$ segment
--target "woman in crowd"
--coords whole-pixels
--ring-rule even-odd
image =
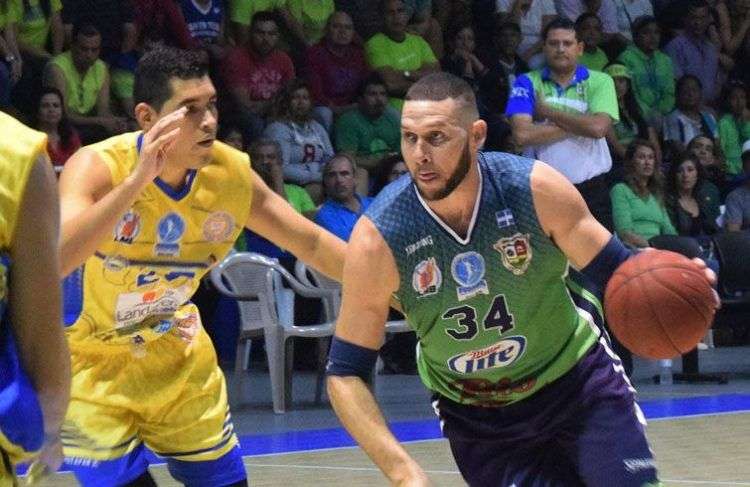
[[[744,142],[750,139],[750,111],[747,104],[747,88],[742,82],[729,82],[721,99],[724,106],[725,114],[719,119],[718,126],[720,145],[726,159],[727,173],[728,177],[736,177],[742,173],[741,149]]]
[[[701,238],[712,235],[719,230],[716,220],[720,213],[719,206],[718,191],[712,191],[706,188],[714,185],[706,179],[704,169],[695,156],[686,155],[671,165],[667,177],[668,192],[666,201],[669,214],[679,235]]]
[[[656,166],[656,149],[648,140],[636,139],[631,143],[626,152],[624,168],[624,182],[616,184],[610,192],[615,230],[623,242],[631,246],[640,248],[649,246],[649,239],[658,235],[676,235],[677,233],[669,218],[664,202],[664,195],[662,177]]]
[[[718,135],[717,123],[713,114],[703,106],[702,93],[702,84],[697,77],[688,74],[682,76],[676,83],[676,108],[670,114],[665,117],[663,131],[664,140],[670,144],[675,152],[682,152],[690,141],[699,134],[715,139]]]
[[[48,137],[48,152],[51,161],[59,173],[68,158],[81,147],[81,141],[78,134],[72,126],[66,115],[61,93],[55,87],[45,87],[41,92],[38,102],[33,126],[38,130],[46,133]]]
[[[646,122],[632,90],[632,76],[627,67],[621,64],[610,64],[605,70],[614,80],[620,116],[619,120],[611,126],[606,137],[614,160],[621,165],[624,160],[627,148],[634,139],[638,138],[647,140],[654,146],[657,165],[661,163],[661,152],[656,131],[651,127]]]
[[[725,192],[728,190],[728,184],[726,166],[723,154],[719,145],[710,137],[702,135],[698,135],[689,142],[686,148],[687,152],[695,157],[703,168],[707,180],[712,182],[720,191]]]
[[[279,93],[274,103],[272,117],[275,121],[265,129],[264,136],[277,141],[281,145],[284,179],[304,187],[316,202],[322,201],[322,166],[334,153],[328,133],[322,125],[314,120],[310,90],[304,82],[295,78]]]

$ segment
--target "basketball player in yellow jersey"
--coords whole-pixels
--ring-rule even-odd
[[[198,54],[170,48],[158,48],[143,55],[135,72],[135,115],[143,132],[124,134],[82,149],[67,162],[61,177],[62,242],[61,247],[63,273],[75,272],[66,287],[66,319],[73,371],[71,405],[61,432],[66,461],[84,486],[154,486],[144,455],[146,447],[166,459],[171,476],[188,486],[246,486],[246,476],[228,408],[225,382],[211,342],[200,324],[197,308],[188,301],[203,275],[228,252],[244,226],[283,247],[327,275],[340,280],[346,244],[295,212],[251,170],[247,155],[215,140],[217,127],[216,92],[207,73],[207,65]]]
[[[55,176],[46,155],[46,135],[27,128],[6,114],[0,113],[0,265],[0,457],[0,486],[15,485],[14,466],[38,453],[41,462],[54,472],[62,461],[60,429],[68,403],[70,386],[70,360],[61,324],[58,244],[59,216]]]

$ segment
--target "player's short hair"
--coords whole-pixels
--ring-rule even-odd
[[[556,29],[568,30],[573,32],[576,36],[576,40],[579,40],[577,36],[576,30],[574,22],[566,18],[561,17],[557,17],[548,23],[544,28],[542,32],[542,40],[546,42],[549,32]]]
[[[440,101],[448,99],[453,99],[457,101],[461,107],[472,111],[471,114],[473,118],[478,118],[478,111],[475,94],[470,85],[463,79],[447,72],[436,72],[423,77],[411,86],[407,92],[405,97],[405,101]]]
[[[133,97],[135,103],[147,103],[157,111],[161,110],[164,103],[173,96],[170,80],[176,78],[182,80],[196,79],[208,75],[208,57],[202,51],[189,51],[167,46],[159,46],[150,50],[141,58],[135,71],[134,90]]]
[[[329,171],[331,167],[333,162],[339,159],[344,159],[348,161],[352,169],[352,176],[356,175],[357,165],[354,157],[351,153],[344,151],[338,152],[326,161],[322,169],[321,173],[324,178]]]

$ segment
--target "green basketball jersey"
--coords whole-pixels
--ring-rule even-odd
[[[386,188],[366,212],[388,244],[395,258],[400,275],[400,287],[396,294],[411,326],[418,335],[418,368],[422,381],[430,389],[456,402],[486,406],[501,406],[524,399],[570,370],[598,339],[599,332],[591,313],[577,307],[567,283],[568,260],[540,227],[530,189],[530,174],[534,160],[501,153],[479,153],[480,193],[466,237],[460,237],[431,211],[407,175]]]

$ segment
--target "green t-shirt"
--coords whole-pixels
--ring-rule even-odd
[[[309,194],[305,189],[297,185],[291,184],[284,184],[284,187],[289,204],[299,213],[303,213],[315,210],[316,206]]]
[[[287,8],[295,18],[302,26],[306,40],[316,43],[324,36],[326,24],[329,18],[335,11],[334,0],[287,0]]]
[[[666,208],[651,194],[645,199],[638,195],[625,183],[618,183],[610,190],[615,231],[620,234],[627,232],[633,233],[647,240],[658,235],[676,235],[677,233],[669,217]]]
[[[229,0],[229,14],[230,20],[236,23],[248,26],[250,25],[253,15],[258,12],[278,9],[286,7],[287,0]]]
[[[382,116],[374,120],[367,118],[358,108],[342,114],[336,123],[335,130],[336,150],[341,151],[353,152],[357,155],[368,155],[398,151],[400,147],[400,125],[398,113],[389,107]]]
[[[578,59],[578,63],[584,65],[590,70],[603,71],[604,67],[610,62],[605,53],[601,48],[597,48],[594,53],[589,53],[585,51],[583,53]]]
[[[100,59],[96,61],[82,77],[74,65],[71,52],[67,51],[53,58],[51,62],[62,70],[66,82],[65,91],[65,96],[67,109],[73,113],[83,115],[87,115],[95,108],[98,96],[106,79],[108,71],[106,64]]]
[[[61,0],[50,0],[50,15],[46,18],[39,0],[28,0],[28,8],[23,10],[22,17],[18,24],[18,40],[28,45],[43,49],[45,48],[50,30],[52,15],[62,10]]]
[[[634,45],[630,44],[617,59],[624,65],[630,70],[632,78],[632,88],[635,96],[646,118],[650,119],[656,116],[660,117],[669,113],[675,108],[675,84],[673,64],[670,58],[661,51],[655,51],[652,56],[648,56]]]
[[[394,41],[383,33],[378,33],[369,39],[365,44],[365,52],[368,63],[372,69],[387,67],[400,71],[415,71],[426,65],[437,63],[437,59],[428,43],[420,36],[407,33],[403,42]],[[391,97],[389,103],[400,111],[403,104],[403,99]]]
[[[744,141],[750,140],[750,122],[746,121],[738,121],[732,114],[725,114],[718,122],[718,128],[720,144],[725,156],[727,165],[727,173],[731,175],[737,175],[742,173],[741,149]]]

